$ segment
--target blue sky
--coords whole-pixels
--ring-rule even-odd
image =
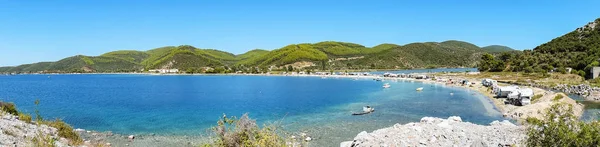
[[[340,1],[310,0],[294,1],[182,1],[176,0],[168,1],[138,0],[124,1],[120,0],[84,1],[66,0],[50,1],[34,0],[28,1],[12,0],[0,0],[0,66],[8,66],[45,61],[54,61],[66,57],[80,54],[93,56],[116,50],[146,50],[163,46],[187,44],[202,48],[214,48],[238,54],[256,48],[272,50],[289,44],[300,43],[309,43],[329,40],[351,42],[372,46],[382,43],[404,44],[414,42],[457,40],[467,41],[480,46],[499,44],[518,49],[529,49],[573,30],[600,17],[599,0],[566,1],[509,0],[497,1],[436,1],[430,0],[408,1],[377,1],[352,0]]]

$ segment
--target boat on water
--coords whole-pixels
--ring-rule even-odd
[[[423,89],[423,87],[420,87],[415,90],[417,91],[422,91]]]
[[[368,114],[374,112],[374,108],[369,106],[364,106],[363,108],[363,112],[353,113],[351,114],[354,115],[361,115]]]
[[[383,88],[390,88],[392,86],[388,83],[385,83],[383,86]]]
[[[383,78],[377,77],[379,78],[375,78],[372,80],[379,81],[383,81]]]

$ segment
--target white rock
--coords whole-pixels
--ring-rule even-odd
[[[526,137],[526,126],[517,126],[507,121],[494,121],[488,126],[479,125],[463,121],[457,117],[451,117],[444,119],[429,117],[423,117],[420,123],[409,123],[404,125],[398,124],[391,127],[376,130],[371,133],[361,132],[354,138],[353,142],[345,142],[340,144],[340,146],[363,146],[451,146],[496,146],[500,143],[507,144],[514,144],[520,146],[519,144],[525,142]]]
[[[436,118],[430,117],[424,117],[419,121],[422,123],[426,123],[431,124],[429,123],[434,123],[434,122]]]
[[[462,119],[458,116],[451,116],[447,119],[449,120],[457,122],[462,122]]]
[[[442,121],[442,122],[436,125],[437,126],[442,128],[451,130],[452,128],[452,127],[449,123],[448,121]]]
[[[340,147],[351,147],[352,145],[352,141],[344,141],[346,142],[341,142],[340,145]]]

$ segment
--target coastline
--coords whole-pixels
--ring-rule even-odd
[[[520,115],[517,113],[524,113],[517,108],[522,107],[529,107],[527,106],[514,106],[505,104],[503,99],[499,99],[492,95],[487,87],[482,86],[480,82],[483,79],[464,76],[464,73],[413,73],[410,75],[426,75],[444,79],[451,79],[454,81],[467,80],[472,82],[473,84],[469,86],[462,86],[458,84],[448,84],[444,82],[428,79],[403,78],[389,77],[383,77],[379,75],[327,75],[305,74],[241,74],[237,73],[217,74],[174,74],[165,73],[167,74],[151,73],[65,73],[61,73],[59,74],[40,74],[43,75],[137,75],[160,76],[268,76],[291,77],[335,78],[351,78],[370,79],[381,78],[384,80],[398,81],[397,80],[420,82],[430,84],[441,85],[475,91],[480,94],[486,97],[486,100],[480,99],[483,105],[490,111],[497,110],[509,118],[519,121],[523,120],[530,116],[540,118],[539,114],[533,114],[532,112],[542,111],[554,102],[547,104],[540,105],[544,108],[534,108],[535,111],[527,110],[528,115],[517,117],[512,115]],[[566,98],[563,102],[574,105],[576,109],[574,109],[576,116],[581,117],[583,113],[583,105],[578,103],[567,95],[563,94]],[[559,93],[531,86],[525,86],[521,85],[521,87],[525,87],[534,89],[536,95],[541,93],[546,97],[552,97]],[[510,84],[498,83],[502,86],[506,86]],[[493,108],[486,104],[489,103],[493,104]],[[549,101],[541,101],[545,103]]]
[[[493,98],[493,95],[489,93],[485,87],[482,87],[477,79],[470,79],[460,75],[455,75],[449,74],[437,76],[439,78],[451,78],[456,80],[463,79],[468,79],[477,83],[473,86],[461,86],[457,84],[447,84],[444,82],[428,79],[400,78],[381,77],[377,75],[361,76],[337,75],[306,75],[300,74],[292,75],[270,74],[150,74],[140,73],[135,75],[179,76],[183,75],[192,76],[271,76],[294,77],[326,78],[354,78],[367,79],[382,78],[383,82],[394,81],[402,81],[421,82],[427,84],[432,84],[445,86],[453,88],[459,88],[468,90],[483,95],[481,96],[477,96],[484,106],[491,103],[486,108],[489,111],[498,111],[503,114],[510,112],[513,108],[509,105],[505,105],[501,99]],[[148,134],[146,135],[136,135],[136,139],[135,143],[127,141],[127,135],[123,134],[113,134],[109,132],[84,131],[80,132],[87,140],[92,142],[99,141],[106,141],[118,146],[118,145],[139,146],[156,145],[160,144],[165,145],[193,146],[203,142],[201,141],[207,141],[207,137],[197,136],[164,136]],[[524,118],[520,118],[506,117],[517,121],[524,120]],[[541,91],[545,93],[549,91]],[[431,73],[424,73],[429,75]],[[423,91],[426,92],[427,88]],[[483,98],[484,96],[488,98]]]

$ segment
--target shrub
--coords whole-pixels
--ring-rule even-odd
[[[48,135],[44,135],[40,132],[39,131],[33,139],[32,137],[32,140],[33,146],[40,147],[53,147],[57,146],[55,144],[56,140],[51,137],[53,136]]]
[[[557,101],[562,99],[564,96],[561,94],[557,94],[553,99],[553,101]]]
[[[533,103],[534,103],[542,97],[544,95],[538,94],[536,95],[534,95],[531,100],[532,102]]]
[[[276,132],[278,131],[276,126],[265,126],[261,129],[256,125],[256,121],[249,118],[247,113],[238,119],[234,117],[228,117],[225,115],[217,122],[217,126],[212,129],[216,136],[216,139],[214,143],[215,146],[225,147],[242,146],[267,146],[271,147],[280,146],[285,146],[285,142],[283,138]],[[203,145],[206,146],[211,146],[209,145]]]
[[[596,146],[600,144],[600,123],[596,121],[594,122],[586,123],[582,121],[578,121],[577,117],[573,115],[572,106],[563,104],[555,104],[548,109],[543,120],[532,118],[528,118],[527,121],[530,124],[527,132],[528,138],[526,142],[527,146]]]
[[[81,144],[83,140],[81,138],[76,132],[74,132],[73,128],[69,125],[63,121],[59,119],[57,119],[53,121],[44,121],[44,124],[55,128],[58,129],[58,135],[71,141],[72,144],[75,145]]]
[[[32,116],[30,114],[24,113],[19,113],[19,120],[24,121],[28,123],[30,123],[32,120]]]
[[[6,112],[13,115],[18,115],[18,112],[16,106],[15,107],[14,103],[6,103],[0,102],[0,106],[2,111]]]

